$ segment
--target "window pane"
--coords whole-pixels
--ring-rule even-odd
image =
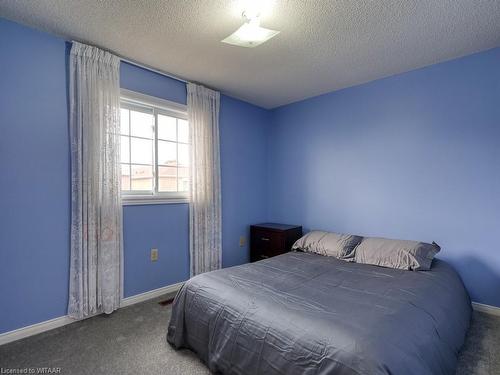
[[[179,167],[178,170],[178,190],[181,191],[189,191],[189,171],[188,167]]]
[[[129,139],[129,137],[127,136],[122,136],[120,137],[121,147],[121,155],[120,155],[122,164],[123,163],[129,163],[130,161]]]
[[[187,178],[179,178],[178,181],[178,191],[183,192],[188,192],[189,190],[189,179]]]
[[[150,113],[146,113],[132,110],[130,111],[131,117],[130,116],[131,126],[131,135],[134,136],[143,137],[153,139],[153,124],[154,116]]]
[[[178,141],[181,142],[188,143],[189,141],[189,128],[188,123],[186,120],[178,119]]]
[[[131,190],[146,190],[151,191],[153,188],[153,166],[131,165]]]
[[[121,167],[121,190],[124,191],[130,191],[130,166],[127,164],[122,164]]]
[[[177,191],[177,168],[173,167],[158,167],[159,178],[159,182],[158,191],[163,192],[173,192]]]
[[[141,164],[153,164],[153,141],[144,139],[136,138],[131,137],[131,152],[130,150],[131,158],[131,162]]]
[[[184,144],[178,144],[178,161],[179,165],[186,166],[190,165],[189,164],[189,150],[188,145]]]
[[[177,166],[177,144],[172,142],[160,141],[159,139],[158,144],[158,164],[161,164],[171,166]]]
[[[161,139],[176,141],[177,134],[176,127],[176,118],[159,114],[158,117],[158,138]]]
[[[120,110],[121,116],[120,120],[121,134],[128,135],[129,133],[129,110],[124,108],[121,108]]]

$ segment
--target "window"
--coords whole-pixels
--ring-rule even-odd
[[[172,200],[187,199],[189,187],[189,130],[185,106],[122,89],[121,106],[121,171],[122,197],[126,204],[141,203],[152,203]]]

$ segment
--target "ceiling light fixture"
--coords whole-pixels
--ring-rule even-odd
[[[261,27],[260,24],[260,13],[254,13],[250,16],[244,11],[242,15],[245,20],[245,22],[239,29],[221,41],[221,42],[233,45],[250,48],[255,47],[267,41],[279,33],[280,31],[273,30]]]

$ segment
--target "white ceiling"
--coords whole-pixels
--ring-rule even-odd
[[[202,83],[228,94],[266,108],[272,108],[309,97],[487,49],[500,45],[500,0],[275,0],[271,10],[262,16],[262,26],[282,31],[278,36],[257,48],[241,48],[219,42],[238,28],[242,23],[241,12],[242,0],[40,0],[36,1],[2,0],[0,4],[0,16],[72,39],[86,42],[109,49],[123,56],[193,81]]]

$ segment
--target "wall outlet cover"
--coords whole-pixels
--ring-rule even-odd
[[[239,241],[239,245],[240,247],[244,247],[246,243],[246,237],[242,236],[240,236]]]
[[[154,248],[152,248],[151,251],[150,256],[152,262],[153,260],[153,262],[158,260],[158,249]]]

